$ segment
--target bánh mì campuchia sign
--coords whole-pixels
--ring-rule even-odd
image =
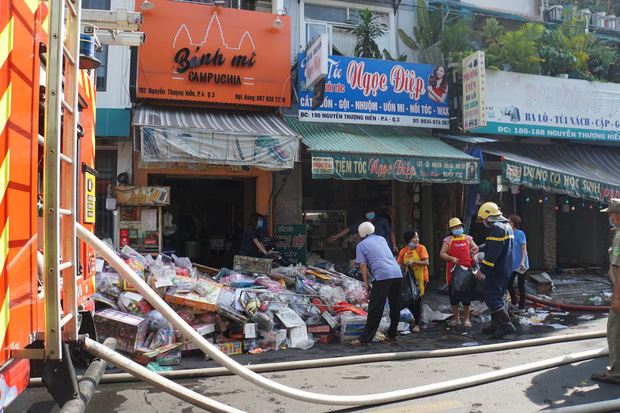
[[[284,87],[290,75],[290,16],[279,16],[285,25],[281,28],[276,28],[271,25],[274,19],[274,14],[220,7],[196,3],[161,0],[153,0],[154,8],[143,12],[145,20],[140,29],[146,33],[145,42],[139,49],[137,89],[136,94],[137,98],[260,106],[290,107],[289,95]]]
[[[311,111],[313,90],[306,87],[305,71],[306,55],[302,53],[299,57],[299,119],[302,121],[394,125],[449,129],[449,113],[448,80],[445,67],[382,60],[355,58],[340,56],[329,56],[323,105]]]
[[[612,83],[591,82],[583,80],[558,78],[501,71],[493,71],[487,70],[487,126],[476,130],[476,133],[495,133],[513,135],[596,141],[620,142],[620,85]]]

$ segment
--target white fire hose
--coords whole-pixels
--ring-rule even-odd
[[[566,355],[528,364],[454,380],[412,388],[376,394],[351,395],[351,396],[314,393],[293,388],[270,380],[246,368],[222,353],[219,349],[207,341],[192,328],[177,314],[119,257],[111,249],[78,223],[77,228],[78,237],[92,247],[123,276],[125,280],[133,285],[144,298],[182,333],[184,337],[188,338],[202,351],[218,363],[241,377],[254,384],[278,394],[294,399],[317,404],[349,406],[371,405],[405,400],[458,389],[557,366],[608,355],[608,351],[604,348]],[[113,364],[118,365],[113,361],[109,361]]]

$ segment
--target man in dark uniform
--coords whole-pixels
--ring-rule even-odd
[[[477,275],[480,279],[484,277],[484,290],[483,294],[484,300],[491,313],[491,325],[481,330],[486,334],[492,334],[496,338],[501,338],[516,331],[515,327],[511,322],[508,312],[502,300],[513,268],[514,233],[507,219],[503,217],[499,208],[493,201],[482,204],[478,212],[478,220],[482,220],[483,224],[490,230],[485,243],[480,247],[480,251],[485,253],[484,258],[480,263],[480,270]]]
[[[327,241],[330,245],[339,238],[348,234],[357,234],[359,226],[366,221],[372,223],[375,228],[375,235],[382,236],[388,244],[389,249],[393,252],[398,252],[398,248],[396,244],[395,236],[390,223],[386,218],[380,217],[376,217],[375,210],[373,209],[368,209],[365,214],[366,219],[358,222],[344,229],[337,234],[328,238]]]

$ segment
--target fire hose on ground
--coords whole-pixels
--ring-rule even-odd
[[[419,387],[382,393],[346,396],[314,393],[297,389],[272,381],[241,365],[224,354],[195,331],[177,314],[139,277],[131,269],[126,263],[94,235],[78,224],[77,229],[78,237],[92,247],[121,274],[126,281],[131,283],[145,299],[181,332],[183,336],[189,339],[202,351],[228,370],[252,383],[272,392],[294,399],[319,404],[349,406],[371,405],[399,401],[454,390],[552,367],[607,355],[607,349],[598,349],[559,357],[501,370]],[[123,358],[122,362],[116,359],[107,358],[107,353],[97,355],[127,372],[136,365],[150,373],[153,373],[119,355],[114,355]],[[158,380],[152,379],[151,384],[158,383],[166,391],[170,390],[162,382],[172,382],[156,374]],[[189,390],[184,389],[194,395],[195,400],[189,395],[185,400],[193,404],[200,398],[205,399],[205,397]],[[84,344],[86,348],[106,348],[87,338]],[[216,411],[239,411],[208,399],[209,402],[218,404]],[[222,405],[229,409],[222,409]]]

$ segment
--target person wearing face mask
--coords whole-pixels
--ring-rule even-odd
[[[477,259],[479,249],[471,236],[464,234],[464,228],[460,219],[455,217],[449,220],[449,229],[452,234],[444,239],[440,253],[440,257],[446,261],[446,280],[449,290],[450,302],[454,316],[452,320],[447,323],[452,326],[460,324],[459,304],[463,304],[464,316],[464,323],[465,327],[471,327],[470,314],[471,302],[465,300],[460,302],[456,301],[452,298],[452,273],[454,265],[460,265],[466,268],[472,268]]]
[[[486,304],[491,313],[491,324],[481,331],[486,334],[492,334],[494,338],[501,338],[516,331],[503,300],[507,285],[513,270],[514,256],[514,233],[506,218],[502,214],[498,206],[492,202],[486,202],[479,207],[478,218],[489,231],[485,244],[479,248],[486,254],[480,264],[480,269],[476,276],[480,279],[484,279],[484,287],[483,296]]]
[[[395,253],[398,252],[394,232],[393,234],[392,228],[388,220],[382,217],[377,217],[374,209],[368,209],[365,214],[365,220],[360,221],[344,229],[337,234],[328,238],[327,241],[330,245],[339,238],[348,234],[357,234],[359,226],[365,222],[371,222],[375,228],[375,235],[382,236],[386,240],[391,251]]]
[[[400,250],[397,260],[401,267],[410,267],[413,269],[416,282],[420,290],[419,297],[414,301],[412,305],[408,307],[415,319],[411,323],[412,332],[416,333],[420,332],[420,328],[422,301],[426,286],[429,281],[428,267],[429,265],[429,256],[427,250],[423,245],[419,244],[420,240],[419,233],[415,230],[409,229],[404,232],[403,239],[408,244],[404,248]]]
[[[527,252],[526,239],[525,233],[520,229],[521,225],[521,218],[517,215],[509,215],[509,223],[514,232],[515,240],[513,271],[508,283],[508,290],[511,298],[511,302],[513,305],[517,305],[514,285],[515,277],[518,281],[519,293],[519,301],[518,308],[524,311],[525,307],[526,296],[525,287],[525,275],[529,267],[529,260]]]
[[[265,248],[262,243],[262,237],[263,215],[255,213],[250,216],[250,222],[245,231],[242,237],[239,255],[253,257],[262,257],[270,253]]]
[[[610,365],[604,373],[596,373],[592,374],[591,378],[596,381],[606,383],[620,385],[620,278],[620,199],[615,198],[610,199],[608,207],[600,211],[608,214],[610,224],[614,233],[613,238],[612,245],[609,249],[609,254],[610,266],[608,274],[614,286],[614,290],[607,322],[607,337],[609,352],[609,357]]]

